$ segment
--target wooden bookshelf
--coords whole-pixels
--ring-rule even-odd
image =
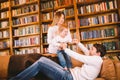
[[[0,6],[1,4],[0,11],[0,44],[2,44],[6,46],[6,42],[8,44],[7,47],[4,47],[0,46],[0,55],[2,52],[9,55],[18,54],[24,54],[24,52],[31,53],[29,50],[30,48],[34,54],[35,49],[39,53],[46,53],[48,45],[47,40],[47,32],[48,28],[52,22],[54,11],[58,10],[59,9],[64,9],[64,10],[66,21],[70,29],[71,34],[72,38],[76,38],[80,40],[83,43],[88,46],[91,45],[96,42],[103,43],[106,45],[112,45],[112,43],[117,45],[120,45],[119,37],[120,35],[119,31],[120,21],[120,0],[88,0],[90,1],[85,0],[83,3],[83,0],[63,0],[63,2],[58,2],[61,0],[30,0],[30,2],[25,2],[25,0],[23,2],[12,0],[0,0]],[[92,32],[99,30],[108,29],[110,28],[117,28],[117,31],[114,32],[115,36],[99,37],[95,38],[88,35],[87,34],[88,38],[82,39],[82,37],[81,32],[85,32],[84,34],[86,35],[86,31],[87,32],[91,34],[90,31],[94,31]],[[30,44],[22,46],[21,47],[21,44],[25,42],[18,42],[20,45],[16,46],[15,45],[15,41],[20,41],[26,39],[29,43],[29,39],[31,39],[36,36],[40,39],[35,39],[39,42],[36,44]],[[118,53],[120,52],[120,48],[116,47],[115,49],[111,47],[109,48],[108,53]],[[81,21],[85,19],[89,22],[83,25]],[[74,45],[70,45],[69,47],[75,49],[77,49]],[[36,19],[32,20],[33,16]],[[34,28],[35,25],[39,27]],[[33,31],[38,29],[38,31]],[[76,50],[74,50],[78,52],[80,51]],[[32,30],[30,29],[34,29],[35,30]]]
[[[114,44],[118,45],[119,43],[120,34],[119,31],[120,22],[119,18],[120,14],[120,6],[118,5],[120,1],[120,0],[91,0],[82,2],[84,1],[82,0],[72,0],[72,4],[66,4],[66,1],[68,0],[63,0],[64,2],[65,3],[62,5],[58,5],[63,3],[61,2],[62,3],[53,4],[56,6],[50,7],[46,7],[43,5],[50,6],[49,1],[43,1],[41,0],[41,4],[45,7],[41,7],[44,9],[41,9],[41,14],[47,13],[52,11],[56,11],[56,10],[64,8],[65,9],[64,13],[67,9],[69,9],[73,8],[74,9],[73,13],[75,14],[66,15],[66,21],[69,22],[71,21],[69,20],[74,20],[75,22],[75,26],[74,28],[70,28],[71,33],[72,35],[76,35],[75,37],[80,40],[80,41],[86,45],[87,44],[91,44],[99,42],[100,43],[104,43],[105,45],[110,45],[111,43],[109,44],[109,42],[113,42],[113,44],[115,40],[117,42]],[[106,28],[105,32],[108,31],[109,28],[117,28],[114,33],[111,33],[116,35],[112,36],[102,37],[94,38],[90,38],[83,40],[82,40],[81,36],[81,32],[85,31],[87,32],[91,30],[94,32],[96,30],[101,30],[104,32],[102,29]],[[88,23],[88,25],[81,26],[82,22],[81,23],[80,19],[85,19],[83,18],[88,18]],[[112,53],[116,53],[118,52],[119,54],[119,50],[117,47],[116,49],[107,51],[109,53],[114,52]],[[42,24],[48,24],[49,20],[43,21],[45,20],[41,20]],[[42,38],[43,36],[42,41],[44,37],[45,36],[48,34],[46,32],[42,32]],[[46,49],[48,44],[47,43],[43,43],[43,48],[45,48]],[[52,1],[55,3],[58,1],[56,0]],[[95,21],[96,19],[96,22],[99,21],[98,23],[95,23]],[[89,20],[93,20],[91,23]],[[100,19],[102,22],[100,23]],[[108,32],[109,33],[105,35],[107,35],[110,33]],[[41,28],[44,29],[44,27]],[[90,35],[85,35],[88,36]],[[109,15],[109,19],[108,17]],[[97,18],[95,19],[93,18]],[[51,19],[50,21],[52,21]],[[95,36],[97,36],[96,34]],[[111,16],[113,17],[110,17]],[[103,18],[100,18],[101,17]],[[46,37],[45,38],[46,40]]]

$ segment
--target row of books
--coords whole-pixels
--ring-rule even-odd
[[[72,5],[73,4],[73,0],[52,0],[54,1],[51,0],[49,1],[43,2],[41,5],[41,10],[52,8],[54,7],[55,8],[59,6],[68,5]]]
[[[75,45],[68,45],[68,48],[76,52],[77,52],[77,46]]]
[[[0,3],[0,9],[6,8],[9,7],[9,2],[8,1]]]
[[[76,28],[76,25],[75,20],[68,20],[67,23],[67,27],[68,25],[69,29],[74,28]]]
[[[43,39],[43,43],[47,43],[47,35],[44,35],[42,41]]]
[[[107,51],[114,50],[119,50],[120,48],[120,41],[108,41],[104,42],[97,42],[104,45],[105,46]],[[85,44],[85,45],[89,50],[91,46],[92,48],[93,44],[91,43],[86,44],[88,43]]]
[[[3,41],[1,42],[0,40],[0,49],[1,49],[9,48],[10,44],[9,46],[9,41]]]
[[[71,34],[72,39],[77,39],[76,31],[72,31],[70,32]]]
[[[24,6],[17,9],[12,10],[12,16],[16,16],[22,14],[32,12],[40,10],[39,9],[37,4],[33,4],[33,5]]]
[[[18,5],[25,4],[25,3],[37,1],[38,0],[12,0],[11,2],[13,6],[16,5]]]
[[[43,33],[48,31],[48,29],[50,25],[51,24],[44,24],[40,25],[42,26],[42,31]]]
[[[0,14],[0,18],[8,18],[9,16],[9,11],[4,11],[6,12],[1,12]]]
[[[101,38],[113,36],[117,36],[116,32],[117,34],[117,28],[108,28],[106,29],[99,29],[95,30],[83,31],[80,33],[81,37],[81,40],[91,39],[96,38]]]
[[[43,21],[48,20],[54,19],[53,18],[53,12],[48,12],[50,13],[46,13],[42,14],[42,19]]]
[[[5,28],[9,26],[9,21],[1,21],[0,24],[0,28]]]
[[[78,10],[79,14],[91,13],[95,12],[106,11],[112,9],[116,9],[117,7],[117,5],[116,0],[112,1],[108,1],[99,3],[95,4],[97,3],[94,4],[81,6],[82,7],[78,7]]]
[[[72,8],[68,8],[70,9],[65,9],[65,16],[70,16],[74,15],[74,9]]]
[[[14,29],[14,34],[13,32],[14,36],[20,36],[24,35],[35,34],[40,32],[40,28],[39,25],[30,25],[32,26],[23,27],[16,29]]]
[[[9,31],[7,30],[3,31],[0,31],[0,38],[8,38],[9,36]]]
[[[21,17],[17,19],[13,19],[13,25],[25,24],[33,22],[38,22],[39,20],[38,15],[30,15],[32,16]]]
[[[95,2],[96,1],[97,2],[102,0],[75,0],[78,2]]]
[[[85,18],[81,18],[79,21],[79,25],[82,26],[89,26],[98,24],[102,24],[114,22],[118,22],[118,15],[115,13],[111,13],[109,14],[101,15],[93,17]]]
[[[14,51],[15,55],[26,54],[36,53],[40,53],[40,48],[38,47],[34,47],[32,48],[26,48],[17,50],[16,48]]]
[[[40,36],[33,36],[31,37],[19,38],[18,40],[14,40],[14,46],[17,47],[27,46],[34,45],[39,45],[40,43]]]
[[[67,23],[67,27],[68,25],[69,29],[76,28],[76,25],[75,20],[68,20]],[[50,25],[51,24],[42,24],[42,31],[43,33],[48,31],[48,29]]]

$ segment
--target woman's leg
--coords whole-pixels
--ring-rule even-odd
[[[65,58],[66,63],[68,68],[71,68],[72,66],[72,64],[70,56],[68,56],[63,50],[63,54]]]
[[[63,54],[64,51],[62,50],[58,50],[57,53],[60,64],[63,68],[66,67],[67,67],[66,61]]]

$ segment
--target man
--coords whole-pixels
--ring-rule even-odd
[[[79,43],[79,41],[75,39],[73,42],[77,44],[80,48],[86,55],[83,55],[75,52],[67,48],[67,45],[65,43],[63,44],[62,45],[63,50],[67,53],[66,54],[79,61],[84,63],[82,67],[78,67],[72,68],[68,70],[62,69],[64,68],[60,66],[60,65],[56,63],[51,60],[44,57],[43,57],[38,60],[33,64],[29,67],[20,73],[16,76],[10,79],[11,80],[30,80],[30,78],[34,77],[39,71],[43,73],[47,76],[51,78],[53,80],[94,80],[98,75],[100,71],[102,63],[103,62],[102,57],[105,55],[106,51],[105,46],[104,46],[101,44],[94,44],[93,47],[89,48],[91,49],[89,50],[81,43]]]

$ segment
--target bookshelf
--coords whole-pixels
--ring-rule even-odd
[[[10,11],[9,8],[9,0],[1,0],[0,3],[0,55],[6,55],[10,54],[10,22],[9,21],[10,19],[9,14],[10,16],[9,11]]]
[[[20,0],[11,0],[12,5],[11,7],[12,23],[12,32],[13,36],[12,34],[13,42],[13,53],[16,54],[23,54],[36,53],[40,53],[40,26],[39,22],[40,24],[39,15],[40,17],[39,13],[40,15],[39,10],[39,1],[37,0],[29,0],[31,1],[27,0],[22,1]]]
[[[120,51],[120,43],[119,39],[120,33],[119,34],[120,27],[119,29],[120,23],[119,17],[120,15],[120,7],[118,4],[120,1],[120,0],[84,0],[70,0],[72,1],[66,0],[55,0],[47,1],[41,0],[41,5],[42,9],[41,10],[41,14],[44,14],[44,12],[49,12],[47,13],[51,14],[51,11],[55,11],[62,8],[66,9],[64,11],[67,23],[69,27],[71,32],[72,38],[78,38],[85,46],[89,48],[92,44],[96,43],[100,43],[104,44],[107,48],[107,53],[111,54],[112,53],[119,53]],[[43,23],[46,24],[45,27],[43,27],[41,28],[46,31],[45,32],[43,31],[42,33],[43,41],[45,41],[45,43],[43,42],[42,46],[46,49],[42,51],[45,52],[47,48],[48,44],[46,42],[46,35],[45,35],[45,38],[43,34],[47,34],[48,27],[47,23],[52,21],[51,17],[50,20],[45,21],[41,20],[42,22],[42,26],[43,26]],[[72,45],[68,48],[74,47],[74,45]],[[52,7],[51,5],[52,3]],[[47,25],[47,29],[46,27]],[[76,47],[75,49],[77,49]],[[68,3],[70,4],[67,4]]]
[[[5,55],[3,54],[10,55],[16,54],[33,53],[46,53],[48,45],[47,40],[47,32],[48,28],[52,22],[53,16],[53,12],[59,9],[64,9],[65,16],[68,27],[69,26],[72,37],[73,38],[77,38],[89,48],[94,43],[102,43],[106,46],[110,46],[108,47],[107,48],[107,52],[111,54],[114,53],[120,53],[120,43],[119,39],[120,33],[119,29],[120,23],[120,6],[117,4],[120,3],[120,0],[69,0],[21,0],[0,0],[0,55]],[[75,45],[69,45],[69,48],[73,49],[75,51],[79,51]]]

